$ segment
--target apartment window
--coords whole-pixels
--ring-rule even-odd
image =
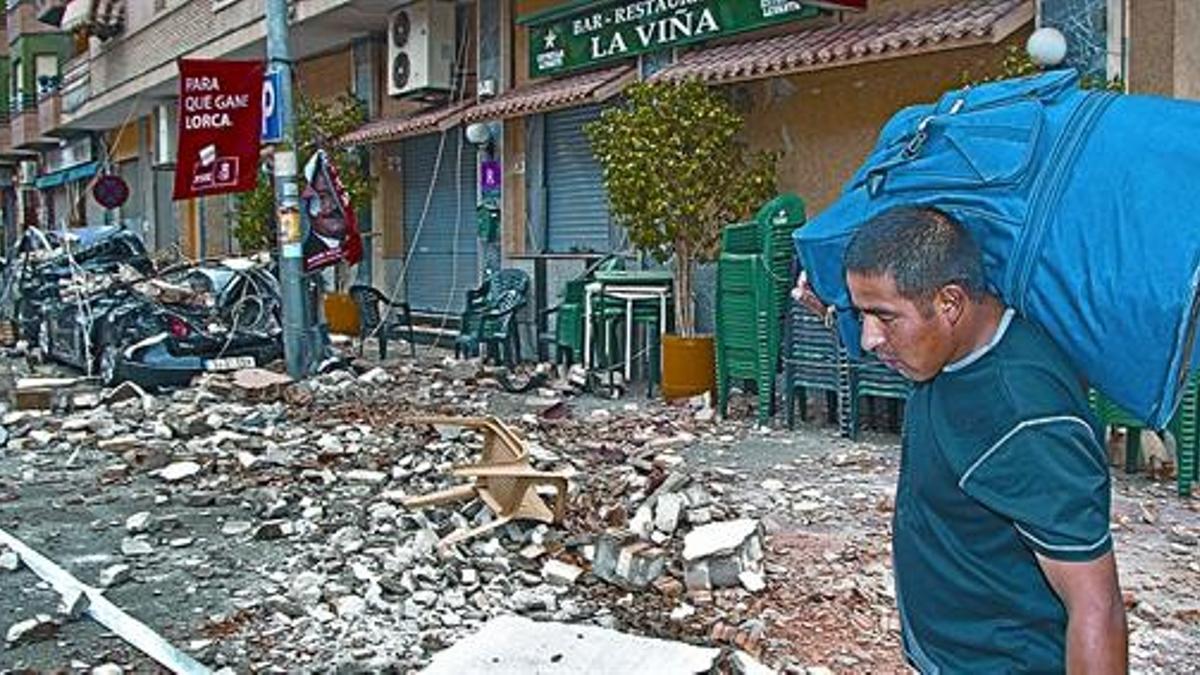
[[[18,112],[23,106],[22,96],[23,94],[23,79],[22,62],[20,58],[15,58],[12,62],[12,66],[10,76],[10,91],[11,95],[10,102],[10,107]]]
[[[60,80],[58,56],[54,54],[36,54],[35,59],[35,76],[36,90],[39,96],[51,93],[58,89]]]

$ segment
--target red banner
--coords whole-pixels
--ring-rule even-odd
[[[304,174],[307,185],[301,194],[302,208],[308,217],[308,230],[303,243],[304,270],[310,271],[322,268],[342,260],[351,265],[356,264],[361,260],[363,253],[362,239],[358,230],[356,216],[348,194],[333,163],[324,150],[318,150],[304,167]]]
[[[175,200],[252,190],[257,184],[260,146],[264,65],[261,61],[230,61],[182,59],[178,61],[180,73],[178,143],[173,196]]]

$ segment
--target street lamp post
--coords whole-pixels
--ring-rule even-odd
[[[277,100],[282,122],[282,140],[275,148],[273,159],[278,236],[280,244],[279,273],[282,299],[284,351],[288,375],[294,378],[302,378],[311,372],[314,357],[312,340],[308,331],[309,317],[303,283],[302,233],[293,112],[292,67],[288,43],[287,0],[267,0],[266,10],[268,67],[280,71]]]

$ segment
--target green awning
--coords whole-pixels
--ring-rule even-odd
[[[36,179],[34,184],[37,189],[48,189],[72,182],[89,178],[95,174],[98,168],[98,162],[90,162],[76,166],[41,176]]]
[[[66,174],[65,182],[71,182],[89,178],[96,174],[98,167],[98,162],[91,162],[64,170]]]

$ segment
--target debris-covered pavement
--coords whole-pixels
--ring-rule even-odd
[[[703,400],[670,405],[637,397],[605,402],[554,386],[519,395],[507,394],[474,364],[423,354],[421,360],[335,371],[298,385],[261,371],[205,376],[192,388],[152,397],[129,385],[100,394],[53,396],[54,410],[11,410],[3,417],[0,452],[0,526],[209,668],[248,672],[418,670],[498,617],[517,614],[540,624],[506,622],[533,632],[582,625],[705,648],[681,654],[719,672],[752,672],[760,664],[789,673],[903,672],[892,586],[888,530],[898,454],[894,435],[856,444],[837,437],[832,428],[809,424],[793,432],[751,427],[743,414],[718,423]],[[1200,504],[1174,495],[1172,486],[1117,472],[1114,530],[1130,615],[1132,658],[1136,672],[1186,673],[1200,661]],[[65,599],[10,550],[0,550],[0,664],[5,670],[148,671],[151,659],[86,614],[86,604]],[[563,524],[514,521],[447,548],[438,543],[455,532],[485,525],[496,516],[484,501],[471,498],[411,509],[405,501],[462,483],[450,470],[480,461],[482,435],[456,425],[410,422],[417,415],[495,416],[520,435],[533,468],[567,472],[571,485]],[[20,360],[8,359],[9,383],[29,374]],[[673,651],[645,646],[649,655],[666,659]]]

